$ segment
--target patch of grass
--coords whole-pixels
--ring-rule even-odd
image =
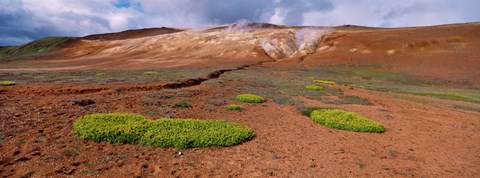
[[[385,130],[384,126],[381,124],[370,120],[364,117],[352,112],[348,112],[343,110],[337,109],[315,109],[310,114],[310,118],[315,122],[330,128],[353,131],[358,132],[384,132]]]
[[[0,86],[7,86],[14,85],[17,83],[13,81],[0,81]]]
[[[174,107],[179,108],[191,108],[192,106],[192,105],[186,102],[182,101],[183,102],[178,102],[174,104]]]
[[[106,76],[108,74],[106,73],[98,73],[94,75],[98,76]]]
[[[254,136],[253,131],[248,127],[235,123],[219,120],[205,120],[183,119],[166,119],[150,120],[140,115],[130,114],[93,114],[79,118],[73,125],[75,134],[82,139],[98,141],[106,141],[112,143],[138,143],[142,145],[164,147],[189,148],[196,147],[219,146],[230,146],[235,145],[250,139]]]
[[[413,94],[424,96],[429,96],[444,99],[459,101],[464,101],[469,102],[480,103],[480,99],[473,98],[459,95],[454,94],[442,93],[415,93]]]
[[[236,100],[243,102],[250,103],[261,103],[265,102],[265,98],[257,95],[251,94],[240,94],[236,96]]]
[[[402,74],[392,72],[382,71],[373,69],[365,68],[349,68],[347,69],[343,69],[348,72],[349,72],[354,75],[358,76],[364,79],[375,79],[379,80],[394,79],[403,77],[400,75]]]
[[[153,70],[73,70],[51,71],[0,71],[0,79],[6,80],[7,79],[21,83],[41,83],[64,84],[66,83],[71,84],[143,84],[160,82],[165,83],[186,80],[186,79],[203,77],[216,70],[220,69],[222,68],[202,68],[197,70],[183,69],[156,69],[157,75],[145,75],[144,72]],[[11,66],[14,68],[20,67],[21,68],[39,68],[34,66]],[[108,75],[97,76],[98,73],[105,73]],[[7,64],[16,65],[13,62]],[[5,68],[3,65],[1,68]],[[55,67],[54,65],[49,67]]]
[[[147,72],[142,73],[145,75],[158,75],[158,72],[151,71],[147,71]]]
[[[476,112],[480,112],[480,108],[472,107],[468,106],[456,105],[452,108],[466,110]]]
[[[308,85],[304,87],[306,88],[305,89],[316,91],[320,91],[324,90],[324,87],[315,85]]]
[[[314,82],[323,84],[332,85],[336,85],[337,83],[333,81],[321,80],[314,80]]]
[[[372,103],[367,100],[367,99],[356,96],[345,95],[341,95],[337,97],[340,99],[331,101],[326,100],[322,101],[322,102],[330,104],[350,104],[367,105],[372,105]]]
[[[240,111],[246,109],[244,107],[240,105],[231,104],[224,107],[227,108],[229,110],[233,110]]]

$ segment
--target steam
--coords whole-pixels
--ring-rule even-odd
[[[236,22],[236,24],[231,25],[227,27],[224,31],[225,32],[251,32],[255,31],[259,29],[265,29],[277,27],[277,25],[275,25],[267,23],[259,23],[253,22],[246,20],[243,19]]]
[[[291,56],[293,57],[302,60],[306,55],[315,53],[319,45],[324,38],[330,33],[330,29],[326,28],[303,28],[295,33],[295,42],[298,47],[298,50]]]
[[[318,41],[320,41],[331,31],[327,28],[303,28],[295,33],[295,41],[297,45],[297,46],[301,46],[305,44],[317,46],[318,45]]]

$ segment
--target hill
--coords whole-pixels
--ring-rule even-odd
[[[349,25],[334,27],[296,27],[257,23],[245,23],[228,25],[206,29],[190,29],[156,28],[133,30],[116,33],[93,35],[80,38],[49,38],[41,39],[19,47],[11,47],[0,49],[0,61],[8,61],[22,59],[41,59],[13,63],[3,62],[0,68],[11,70],[22,70],[23,66],[45,70],[78,70],[95,69],[99,70],[122,69],[142,69],[184,67],[208,67],[253,64],[261,62],[276,62],[272,65],[332,66],[369,68],[379,70],[400,72],[423,77],[433,80],[458,81],[478,86],[480,74],[480,55],[478,51],[480,47],[480,23],[472,23],[410,28],[374,28]]]

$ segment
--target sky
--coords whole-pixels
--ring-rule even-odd
[[[286,25],[328,26],[349,24],[378,27],[396,27],[421,26],[480,21],[480,0],[0,0],[0,46],[19,45],[39,38],[51,36],[82,36],[93,34],[123,31],[130,29],[157,27],[182,27],[203,28],[243,21],[262,22]]]

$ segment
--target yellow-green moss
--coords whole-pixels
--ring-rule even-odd
[[[236,96],[236,98],[238,101],[250,103],[261,103],[265,102],[265,98],[263,97],[252,94],[240,94]]]
[[[166,119],[150,120],[140,115],[132,114],[93,114],[79,118],[73,125],[75,134],[80,138],[88,140],[101,141],[106,141],[112,143],[138,143],[143,145],[163,147],[189,148],[194,147],[221,146],[230,146],[238,144],[247,140],[254,136],[253,131],[248,127],[235,123],[219,120],[172,119]]]
[[[0,86],[7,86],[14,85],[17,83],[13,81],[0,81]]]
[[[384,132],[385,130],[384,126],[380,123],[372,121],[364,117],[352,112],[348,112],[343,110],[337,109],[315,109],[310,114],[310,118],[315,122],[330,128],[360,132]]]

